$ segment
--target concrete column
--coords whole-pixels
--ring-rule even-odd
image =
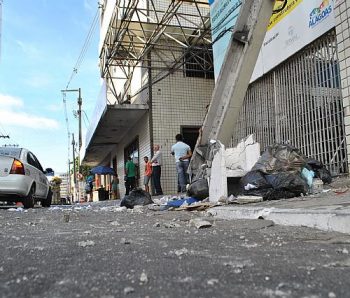
[[[343,100],[344,114],[345,131],[346,137],[348,160],[349,167],[350,169],[350,2],[347,0],[334,0],[335,6],[334,10],[336,21],[336,29],[338,49],[339,65],[340,68],[341,84]]]

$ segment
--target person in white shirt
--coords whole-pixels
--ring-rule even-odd
[[[188,176],[187,171],[192,153],[190,146],[186,144],[183,142],[183,138],[181,134],[177,134],[175,137],[177,143],[173,145],[171,149],[171,154],[175,156],[176,167],[178,176],[178,182],[180,186],[180,191],[182,192],[186,192],[186,185],[188,182]]]
[[[156,197],[158,195],[163,195],[163,193],[160,180],[161,178],[162,155],[162,153],[158,144],[154,145],[154,155],[151,160],[152,166],[152,179],[155,193]]]

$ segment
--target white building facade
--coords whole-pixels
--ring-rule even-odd
[[[83,153],[82,162],[92,166],[103,164],[115,168],[120,179],[120,190],[122,197],[125,190],[123,183],[124,166],[129,155],[138,166],[137,185],[143,188],[144,156],[152,157],[154,144],[159,144],[163,153],[163,159],[161,183],[164,193],[177,193],[177,177],[174,157],[170,153],[176,134],[182,133],[187,143],[194,147],[214,87],[210,33],[209,6],[205,1],[184,2],[180,1],[118,1],[106,0],[101,11],[101,27],[100,60],[101,76],[104,82],[101,92],[86,139],[86,147]]]
[[[207,1],[173,1],[167,0],[121,1],[106,0],[102,3],[101,18],[100,67],[103,85],[86,139],[86,147],[82,155],[82,162],[91,166],[108,165],[116,169],[121,181],[121,195],[124,194],[123,180],[126,158],[130,155],[138,166],[138,186],[142,187],[143,177],[143,156],[152,156],[153,144],[159,144],[163,153],[162,184],[164,193],[177,193],[177,179],[174,158],[169,154],[176,134],[183,133],[186,141],[194,146],[199,128],[203,122],[214,86],[213,63],[211,44],[209,8]],[[330,7],[336,21],[325,33],[296,51],[252,82],[249,88],[236,126],[232,128],[232,145],[253,132],[263,148],[275,142],[289,143],[301,149],[303,153],[324,162],[333,175],[346,174],[349,167],[350,135],[350,5],[347,0],[321,1],[320,7]],[[296,30],[289,26],[285,45],[289,46],[301,39]],[[288,2],[301,3],[307,0]],[[310,17],[316,13],[311,10]],[[294,18],[296,22],[301,18]]]

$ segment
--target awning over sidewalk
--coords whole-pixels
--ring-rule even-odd
[[[82,153],[81,157],[82,163],[92,166],[96,166],[108,162],[109,154],[111,151],[135,125],[148,111],[148,105],[132,104],[125,104],[123,105],[107,105],[102,113],[100,118],[95,121],[91,126],[87,134],[85,152],[80,152]]]

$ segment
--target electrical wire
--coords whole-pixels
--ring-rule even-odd
[[[78,58],[74,67],[72,73],[68,82],[66,86],[66,89],[68,89],[70,84],[74,77],[78,72],[79,69],[83,62],[88,49],[91,43],[92,37],[94,36],[99,18],[99,9],[97,9],[96,13],[93,20],[86,38]]]
[[[68,161],[70,157],[70,135],[71,135],[69,127],[68,115],[67,110],[66,97],[66,93],[64,92],[62,92],[63,97],[63,101],[64,109],[65,118],[67,133],[68,151],[67,149]]]
[[[96,30],[99,18],[99,10],[100,6],[99,6],[96,12],[86,37],[84,43],[77,60],[70,77],[68,81],[65,89],[67,90],[68,89],[70,84],[75,76],[78,72],[85,58],[88,49],[91,43],[93,37]],[[71,142],[70,140],[72,135],[70,131],[69,124],[67,109],[66,92],[62,91],[63,99],[64,110],[66,126],[68,139],[67,138],[68,143],[67,149],[68,161],[70,158],[70,150]]]
[[[83,118],[86,128],[88,128],[88,127],[90,124],[89,118],[88,117],[85,111],[86,110],[82,110],[83,114],[85,117],[85,121],[84,119],[84,117]],[[87,121],[87,125],[86,126],[86,122],[85,122],[86,121]]]
[[[242,6],[242,1],[240,1],[232,8],[231,8],[226,16],[220,20],[216,26],[212,27],[211,28],[211,32],[214,34],[225,26],[234,19],[237,18],[239,13],[238,13],[233,17],[229,19],[228,18],[238,9]]]

